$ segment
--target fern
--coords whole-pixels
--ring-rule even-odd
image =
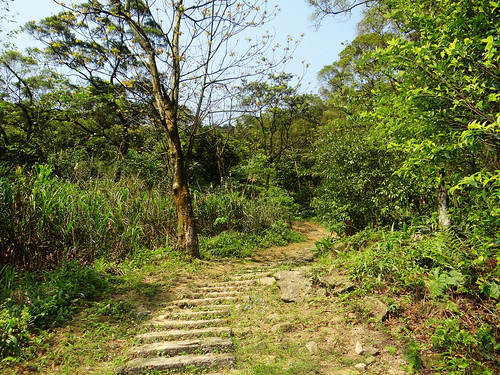
[[[442,297],[445,293],[450,287],[455,287],[459,288],[463,286],[465,281],[464,277],[461,273],[456,270],[452,270],[448,272],[441,272],[441,270],[438,266],[438,268],[434,269],[434,279],[429,283],[429,288],[433,296],[437,298]]]

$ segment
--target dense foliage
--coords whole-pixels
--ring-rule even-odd
[[[393,312],[411,323],[415,330],[401,336],[408,344],[407,356],[409,370],[416,371],[423,367],[420,357],[432,352],[440,352],[440,370],[451,373],[490,374],[499,364],[498,300],[500,296],[500,224],[499,209],[500,197],[499,172],[500,138],[499,35],[500,7],[496,1],[413,1],[390,0],[368,2],[357,38],[347,45],[337,61],[323,69],[319,75],[324,84],[322,94],[326,101],[322,136],[318,139],[317,169],[321,182],[313,202],[317,214],[340,233],[351,235],[347,239],[319,244],[319,252],[330,249],[336,259],[329,261],[330,267],[347,266],[352,277],[362,282],[365,289],[393,296]],[[315,6],[319,16],[345,12],[344,1],[308,1]],[[422,316],[417,309],[435,309],[432,318]]]

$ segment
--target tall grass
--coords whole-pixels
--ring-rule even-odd
[[[103,178],[75,183],[60,179],[53,175],[51,166],[39,165],[28,173],[20,168],[10,176],[0,179],[0,266],[10,265],[23,269],[42,269],[59,265],[64,260],[76,259],[83,262],[90,262],[99,257],[123,257],[143,247],[153,248],[166,245],[175,234],[175,210],[169,193],[160,189],[146,189],[140,180],[129,179],[117,182],[107,178]]]
[[[284,190],[276,187],[272,187],[256,197],[250,197],[235,188],[225,187],[203,193],[195,193],[195,207],[202,235],[217,235],[226,230],[249,234],[261,233],[275,225],[278,221],[293,222],[298,211],[298,206]]]
[[[157,186],[148,189],[150,184],[139,178],[128,175],[115,182],[113,177],[102,176],[94,179],[70,181],[55,176],[51,165],[37,165],[31,170],[18,169],[8,176],[0,179],[0,266],[9,265],[21,270],[37,270],[57,267],[68,260],[77,260],[85,264],[100,258],[124,258],[144,248],[153,249],[174,244],[176,236],[176,217],[175,208],[168,187]],[[276,229],[277,223],[293,221],[298,210],[292,199],[284,190],[272,188],[255,197],[249,197],[236,188],[226,187],[194,193],[194,206],[200,232],[204,236],[214,236],[227,231],[253,235],[258,234],[265,235],[267,230]]]

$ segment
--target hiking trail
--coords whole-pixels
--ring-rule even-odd
[[[128,352],[129,362],[117,372],[125,374],[172,373],[197,374],[314,374],[337,375],[373,374],[404,375],[402,355],[384,327],[381,316],[370,305],[377,305],[377,301],[363,300],[368,310],[361,306],[354,310],[340,297],[354,286],[340,272],[328,288],[315,281],[314,254],[315,242],[329,235],[328,231],[314,223],[302,223],[294,224],[294,229],[306,236],[307,241],[259,251],[252,258],[215,261],[203,275],[192,274],[180,279],[163,311],[145,324],[145,332],[136,337],[136,344]]]

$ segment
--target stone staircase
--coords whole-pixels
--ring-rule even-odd
[[[204,371],[217,370],[233,367],[236,362],[232,337],[233,333],[227,322],[232,310],[238,308],[238,303],[245,294],[261,280],[268,278],[276,270],[270,266],[263,270],[249,269],[240,273],[231,275],[224,281],[207,283],[200,285],[193,285],[185,298],[173,301],[166,311],[149,322],[154,329],[150,332],[138,335],[136,339],[139,345],[131,349],[128,354],[130,361],[117,373],[124,374],[143,374],[151,372],[186,373],[202,371],[205,375],[216,375],[216,373],[209,374]]]

